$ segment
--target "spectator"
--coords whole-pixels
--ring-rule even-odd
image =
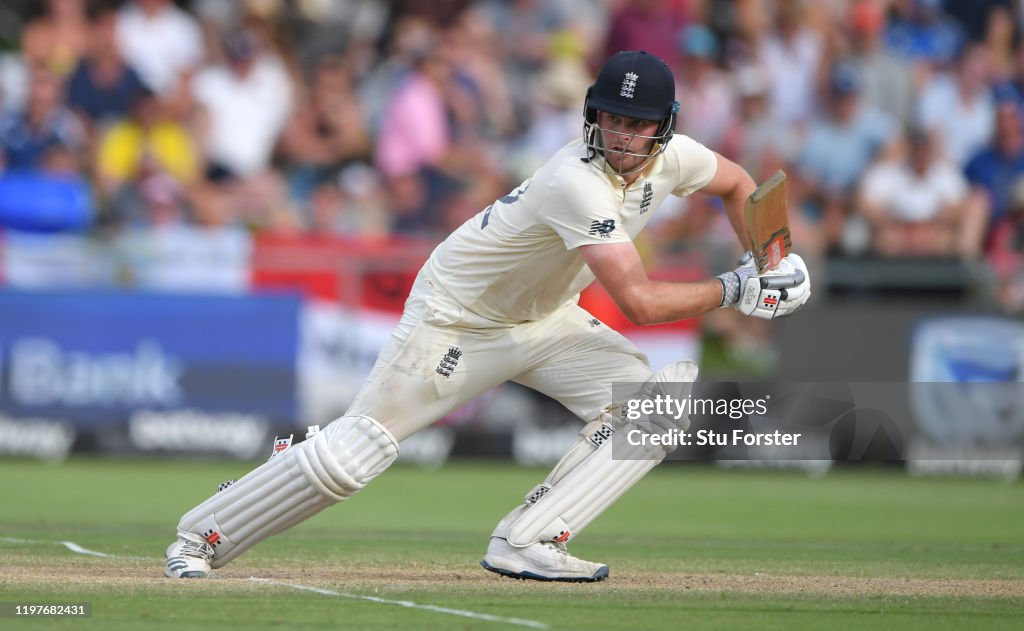
[[[858,0],[850,9],[847,23],[852,42],[852,57],[850,61],[857,69],[863,81],[862,98],[867,104],[887,114],[906,129],[912,122],[916,97],[916,89],[913,68],[907,60],[894,54],[884,47],[883,35],[886,27],[886,18],[883,6],[875,0]]]
[[[330,56],[320,60],[312,73],[310,84],[304,91],[304,96],[286,125],[281,140],[281,153],[288,163],[288,174],[292,198],[301,203],[308,202],[317,183],[335,177],[339,168],[350,160],[369,158],[370,140],[365,130],[366,121],[355,91],[351,58]]]
[[[738,99],[737,113],[723,139],[721,153],[739,164],[760,183],[780,169],[792,170],[801,149],[802,135],[794,125],[783,125],[770,118],[768,106],[768,78],[761,67],[747,64],[736,69],[733,74],[732,90]],[[793,212],[790,216],[790,227],[794,239],[807,253],[820,253],[822,248],[820,231],[800,213]],[[790,207],[795,209],[799,205],[793,196],[799,186],[789,186]],[[687,215],[687,219],[696,214],[691,210]],[[689,200],[696,209],[700,206]]]
[[[62,164],[66,165],[69,158],[75,163],[73,170],[77,170],[80,153],[84,147],[85,134],[77,118],[62,102],[63,88],[61,78],[44,66],[37,66],[31,73],[25,109],[8,113],[0,119],[0,149],[2,153],[2,167],[11,170],[32,170],[41,168],[51,150],[62,152]]]
[[[719,150],[723,137],[735,114],[734,95],[728,80],[717,67],[716,60],[719,50],[717,38],[706,26],[694,24],[684,28],[677,36],[677,43],[682,56],[682,61],[677,92],[681,104],[679,117],[682,125],[691,130],[691,137],[713,149]]]
[[[111,213],[105,218],[108,225],[129,230],[152,228],[163,228],[171,226],[183,227],[188,225],[193,216],[185,191],[179,182],[160,168],[154,160],[146,158],[141,162],[133,180],[128,180],[114,191],[109,206]]]
[[[508,139],[521,127],[516,120],[515,103],[508,77],[504,70],[502,52],[498,45],[499,39],[495,28],[481,11],[473,9],[463,12],[458,21],[443,32],[442,50],[454,71],[455,80],[463,86],[462,93],[466,95],[467,105],[474,110],[466,122],[467,126],[472,125],[466,132],[491,140]],[[561,59],[575,60],[583,57],[582,42],[569,31],[562,31],[550,37],[551,56]]]
[[[438,31],[427,21],[410,17],[395,22],[385,51],[368,67],[364,67],[359,79],[359,91],[364,111],[369,120],[369,131],[374,140],[375,149],[378,149],[379,137],[382,130],[382,122],[396,91],[408,77],[414,62],[436,47],[438,38]]]
[[[738,98],[737,115],[732,121],[723,138],[721,153],[739,163],[759,182],[765,180],[777,170],[785,168],[796,160],[800,147],[800,136],[793,126],[780,124],[771,118],[768,104],[769,80],[763,68],[753,65],[747,65],[736,69],[733,75],[732,91]]]
[[[1005,76],[995,76],[992,92],[997,101],[1012,97],[1020,107],[1024,107],[1024,39],[1020,40],[1014,48],[1014,60],[1011,73]]]
[[[343,54],[356,58],[352,63],[361,67],[365,62],[361,57],[368,53],[367,61],[377,56],[377,42],[381,41],[393,6],[389,3],[346,0],[331,2],[301,2],[292,4],[290,41],[292,52],[303,67],[311,67],[320,57]],[[356,74],[366,69],[359,67]]]
[[[16,51],[0,52],[0,113],[18,109],[24,106],[28,89],[28,70],[22,55]]]
[[[431,52],[423,52],[415,61],[411,69],[395,88],[385,109],[377,140],[376,165],[386,177],[397,177],[417,172],[422,167],[440,162],[451,148],[452,136],[444,91],[451,78],[451,68],[438,56]]]
[[[674,45],[677,35],[686,24],[688,3],[683,0],[635,0],[621,3],[620,8],[612,14],[606,39],[605,56],[609,56],[624,50],[644,50],[666,60],[676,59],[679,50]]]
[[[453,42],[453,31],[439,33],[423,21],[409,18],[395,25],[395,55],[378,70],[378,88],[387,84],[389,89],[377,91],[384,97],[375,109],[382,113],[376,125],[375,164],[386,179],[386,186],[395,197],[393,230],[407,232],[441,230],[446,199],[464,188],[484,182],[490,187],[494,179],[490,144],[481,140],[488,127],[484,106],[486,89],[475,83],[475,75],[456,67],[459,47]]]
[[[771,77],[770,100],[772,117],[781,123],[792,124],[809,120],[815,108],[815,81],[824,52],[824,44],[819,34],[805,23],[802,2],[798,0],[781,0],[775,22],[775,30],[761,37],[758,47],[758,56],[767,73]]]
[[[964,43],[964,37],[961,28],[944,14],[942,8],[943,0],[911,0],[893,5],[899,12],[896,19],[890,23],[886,33],[886,44],[891,51],[924,69],[944,66],[951,62]]]
[[[992,75],[998,80],[1005,80],[1013,76],[1015,68],[1014,50],[1016,34],[1016,27],[1011,9],[1006,6],[993,6],[987,16],[986,30],[983,44],[988,51],[992,69]]]
[[[871,226],[875,251],[883,256],[950,256],[960,252],[976,254],[979,244],[957,244],[958,237],[962,236],[963,205],[967,192],[967,182],[958,168],[941,153],[934,140],[927,132],[916,130],[907,135],[903,157],[878,163],[868,170],[861,184],[859,209]]]
[[[994,223],[988,257],[997,280],[997,297],[1002,308],[1007,312],[1013,314],[1024,314],[1024,178],[1020,178],[1014,184],[1011,199],[1011,205],[1005,217]]]
[[[116,42],[116,13],[111,9],[104,9],[94,14],[89,25],[89,45],[86,55],[82,57],[68,81],[68,105],[81,115],[92,135],[93,126],[130,115],[137,101],[148,90],[135,70],[125,63]]]
[[[385,214],[369,212],[351,199],[343,187],[336,180],[325,180],[313,190],[310,203],[310,230],[317,235],[371,238],[383,236],[388,233]]]
[[[204,49],[202,35],[198,24],[192,16],[180,9],[170,0],[130,0],[119,10],[116,33],[118,44],[127,62],[138,71],[150,89],[165,98],[181,87],[181,76],[191,74],[204,60]]]
[[[581,60],[565,59],[553,59],[537,77],[530,94],[532,107],[527,128],[514,142],[515,147],[505,167],[512,177],[520,181],[528,177],[546,161],[547,157],[570,141],[580,136],[579,112],[584,103],[583,95],[593,82],[593,78]]]
[[[557,2],[542,2],[538,0],[511,0],[505,1],[487,0],[482,9],[489,17],[499,38],[500,48],[504,51],[507,70],[515,76],[514,80],[527,79],[521,75],[532,72],[543,66],[547,56],[548,42],[551,35],[559,31],[565,26],[566,16]]]
[[[918,123],[936,135],[942,149],[961,169],[971,157],[987,145],[992,137],[995,106],[989,83],[990,71],[988,51],[980,45],[971,45],[965,49],[957,59],[953,73],[938,73],[923,87],[918,105]]]
[[[1009,13],[1015,3],[1011,0],[944,0],[943,4],[945,12],[959,25],[968,41],[977,42],[985,40],[990,31],[992,15],[1001,10]]]
[[[798,161],[799,188],[805,209],[812,219],[821,222],[825,247],[833,250],[840,245],[848,216],[853,205],[856,184],[863,173],[876,159],[887,153],[896,137],[897,128],[890,117],[859,102],[860,79],[855,69],[847,64],[839,64],[832,69],[825,110],[811,124]]]
[[[390,177],[387,182],[388,203],[387,207],[391,216],[390,223],[392,232],[396,234],[419,234],[429,233],[431,226],[428,214],[430,210],[430,199],[426,184],[423,178],[411,173],[400,173]]]
[[[1000,225],[1010,214],[1014,204],[1014,193],[1016,184],[1024,175],[1024,125],[1021,118],[1021,110],[1014,100],[1002,100],[997,104],[994,139],[991,145],[969,161],[965,170],[965,174],[970,185],[970,195],[968,201],[968,211],[972,221],[965,226],[966,238],[984,243],[986,252],[990,249],[991,241],[988,227]]]
[[[44,14],[30,21],[26,27],[22,36],[21,49],[27,66],[44,65],[51,72],[60,77],[64,77],[72,72],[88,45],[89,32],[85,0],[46,0],[40,4],[44,5]]]
[[[473,0],[397,0],[392,3],[391,12],[392,17],[399,20],[407,18],[419,19],[428,21],[438,28],[455,21],[466,8],[473,3]],[[531,1],[525,4],[533,4]]]
[[[264,50],[262,44],[248,32],[230,34],[225,40],[227,65],[207,67],[196,75],[193,86],[194,97],[208,119],[206,148],[211,168],[218,176],[244,178],[259,174],[269,166],[272,152],[292,108],[292,83],[279,57]]]
[[[169,177],[180,187],[186,187],[194,183],[199,176],[201,159],[197,148],[188,130],[166,114],[167,106],[151,93],[147,93],[139,99],[134,110],[134,117],[121,120],[105,131],[99,139],[96,157],[96,174],[100,189],[110,196],[126,183],[138,180],[144,171],[162,173]]]
[[[501,56],[503,79],[510,98],[509,103],[518,118],[514,119],[518,127],[524,126],[524,115],[532,105],[528,100],[534,78],[546,66],[558,44],[551,40],[573,27],[578,29],[577,34],[587,32],[588,26],[581,26],[571,14],[567,2],[528,0],[486,0],[470,12],[484,15],[495,38],[495,42]],[[606,10],[603,2],[587,8],[589,14],[602,13]]]
[[[217,203],[225,205],[221,212],[261,225],[281,210],[286,201],[284,182],[279,173],[269,167],[273,151],[286,122],[292,106],[292,83],[283,63],[249,32],[230,34],[225,40],[226,65],[205,68],[195,76],[193,93],[204,120],[202,140],[207,164],[207,178],[212,185],[211,193],[218,198]]]
[[[357,162],[346,166],[340,172],[337,182],[345,204],[345,211],[348,217],[345,221],[346,226],[356,226],[355,230],[364,238],[377,238],[387,236],[390,230],[386,191],[379,173],[368,164]]]
[[[934,156],[924,172],[908,160],[872,167],[896,128],[926,124],[934,131],[935,150],[948,145],[970,179],[968,199],[959,218],[919,222],[933,227],[921,230],[893,220],[876,229],[878,250],[898,254],[952,250],[969,256],[983,240],[990,251],[1014,251],[1014,182],[1024,174],[1024,148],[1014,149],[1019,133],[998,100],[1011,90],[1024,104],[1024,44],[1007,55],[1016,3],[1005,0],[851,0],[818,6],[801,0],[697,2],[679,0],[605,3],[592,0],[445,2],[440,9],[428,2],[377,3],[231,2],[224,0],[46,0],[35,4],[22,41],[25,63],[7,57],[0,65],[0,106],[16,110],[0,118],[0,148],[6,167],[78,172],[83,141],[80,126],[65,119],[59,93],[48,102],[47,92],[68,70],[67,101],[84,119],[97,122],[94,181],[104,198],[122,203],[127,217],[152,222],[230,224],[241,221],[343,234],[381,234],[391,228],[418,235],[433,234],[484,200],[500,197],[537,156],[579,135],[578,98],[590,82],[586,61],[603,48],[673,48],[683,115],[695,136],[747,167],[760,180],[789,166],[794,213],[794,232],[810,217],[835,248],[849,216],[877,216],[876,200],[900,218],[935,210],[935,170],[949,166]],[[260,23],[290,44],[274,55],[255,31],[224,54],[200,38],[196,21],[182,6],[188,6],[211,26]],[[300,52],[312,61],[309,85],[290,116],[287,97],[294,89],[283,61]],[[682,219],[692,236],[714,230],[718,210],[694,198]],[[824,71],[835,49],[850,53],[854,80],[845,84]],[[178,106],[182,89],[205,113],[186,123]],[[745,58],[727,84],[715,61],[735,62]],[[392,48],[376,47],[384,25],[393,26]],[[302,222],[288,212],[288,188],[294,201],[304,204]],[[888,195],[897,180],[911,192],[900,198]],[[845,28],[850,48],[827,36]],[[141,83],[158,87],[136,105]],[[943,6],[964,25],[964,33],[942,11]],[[800,234],[794,239],[808,245],[816,235]],[[85,17],[86,6],[110,7]],[[956,188],[957,176],[946,173],[948,188]],[[203,69],[213,57],[226,63]],[[998,96],[987,95],[996,79]],[[194,137],[184,125],[195,122]]]

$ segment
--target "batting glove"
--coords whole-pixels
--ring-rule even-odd
[[[792,253],[784,258],[777,267],[758,276],[755,263],[751,259],[733,271],[717,276],[723,286],[723,298],[721,306],[735,306],[742,314],[767,319],[785,316],[797,311],[809,299],[811,291],[810,279],[805,263],[799,255]]]

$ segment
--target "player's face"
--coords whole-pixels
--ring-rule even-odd
[[[625,173],[637,168],[647,159],[653,148],[655,140],[649,137],[656,135],[659,122],[627,117],[598,111],[597,121],[602,130],[602,137],[605,158],[610,167],[621,173]]]

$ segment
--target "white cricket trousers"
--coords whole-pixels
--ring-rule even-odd
[[[644,383],[653,376],[646,357],[629,341],[577,305],[569,303],[542,320],[514,325],[498,324],[462,309],[423,269],[417,277],[401,319],[346,415],[366,415],[384,425],[399,442],[496,385],[511,380],[550,396],[585,421],[594,420],[620,402],[613,401],[612,390],[613,383]]]

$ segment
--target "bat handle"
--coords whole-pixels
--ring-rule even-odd
[[[776,276],[768,276],[762,277],[760,282],[762,289],[784,289],[794,287],[801,284],[805,281],[805,276],[803,270],[797,269],[791,274]]]

